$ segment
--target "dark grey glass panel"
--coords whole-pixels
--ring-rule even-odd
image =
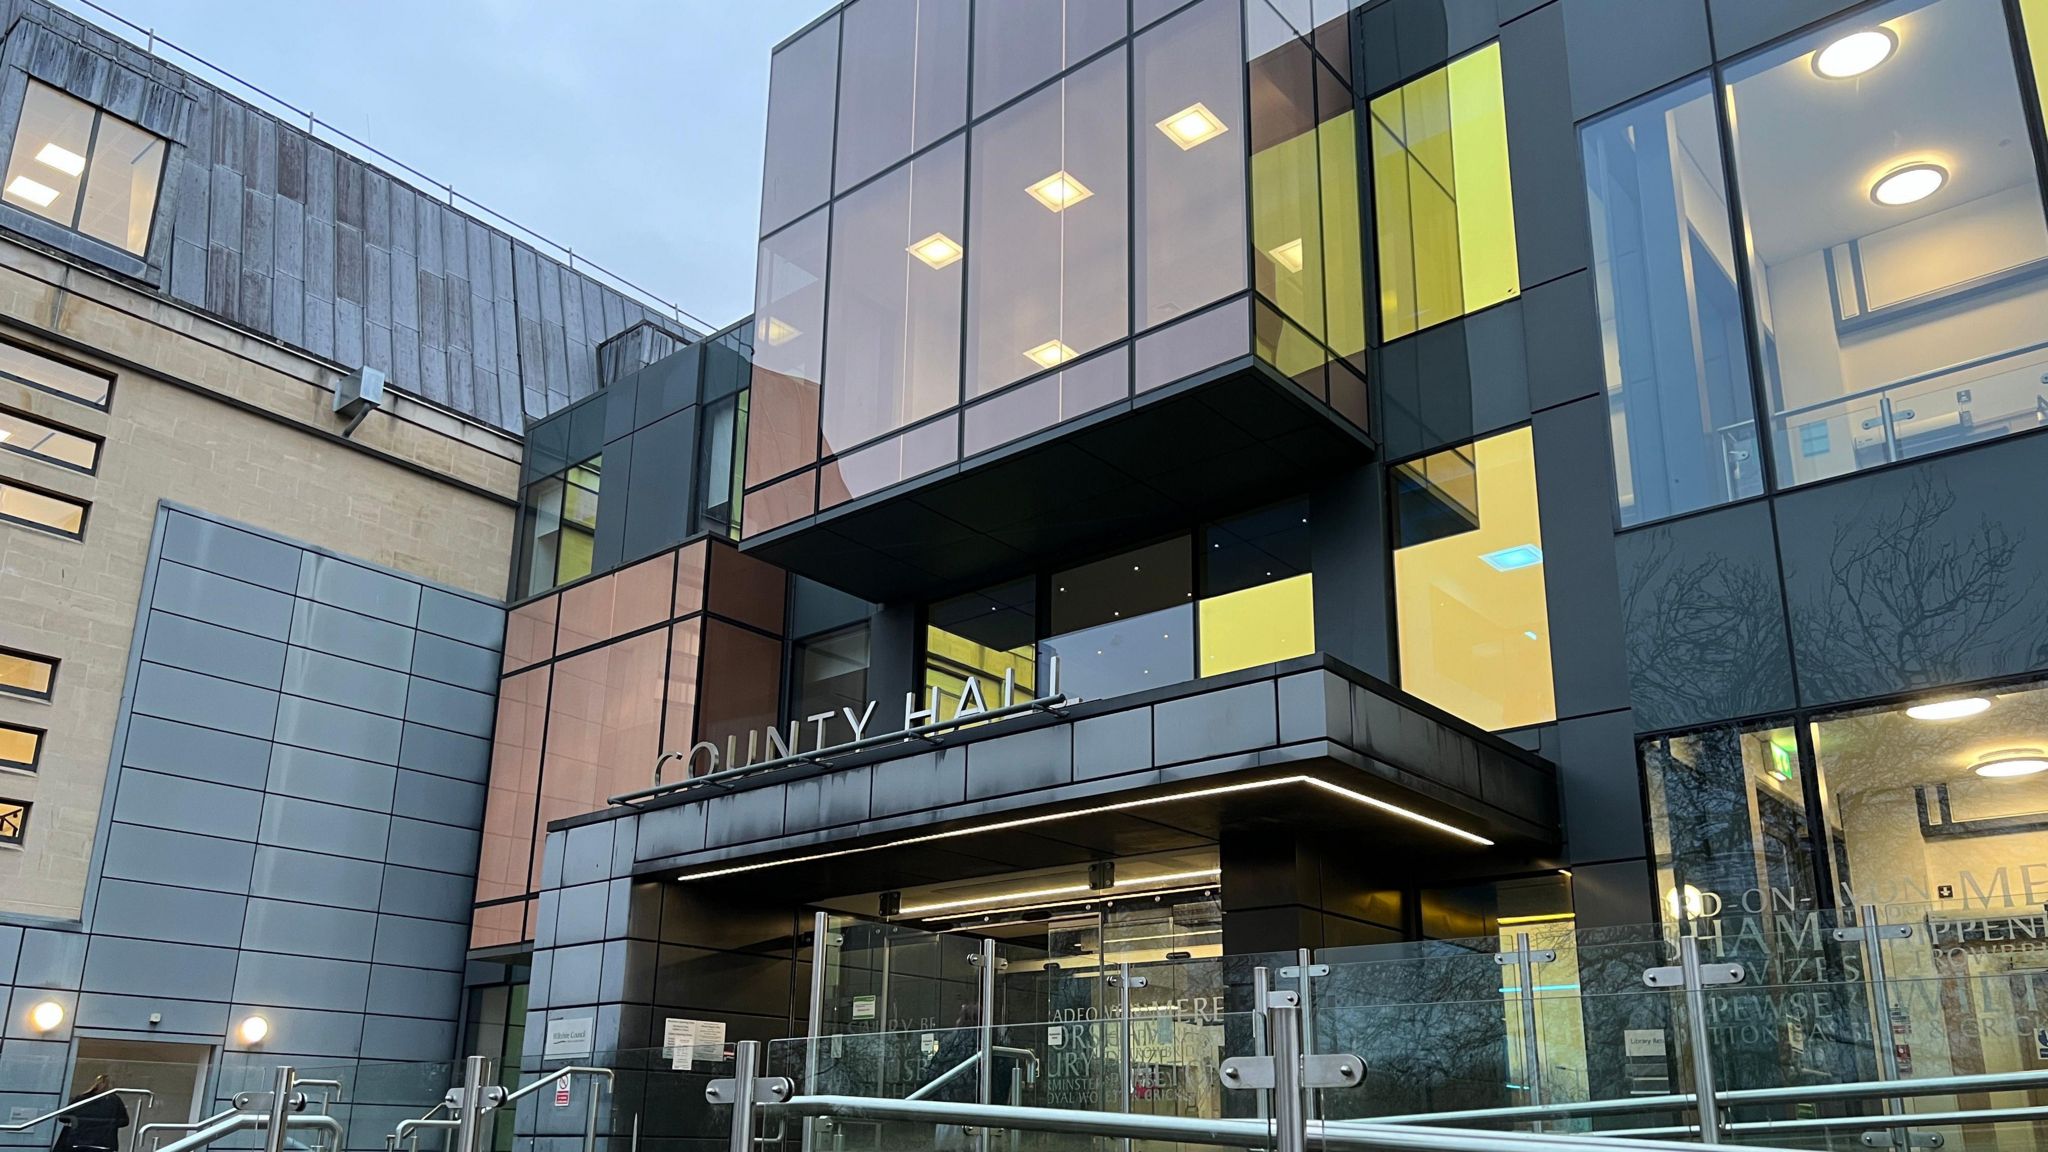
[[[1127,620],[1160,609],[1182,605],[1192,598],[1191,548],[1187,537],[1179,537],[1055,573],[1051,578],[1050,632],[1056,635],[1121,620]]]
[[[1728,116],[1778,481],[1799,484],[2038,427],[2048,406],[2048,349],[2038,321],[2048,301],[2048,242],[2039,177],[2028,139],[2004,5],[1976,0],[1903,0],[1866,9],[1727,68]],[[1848,32],[1879,27],[1896,39],[1893,52],[1852,72],[1840,57],[1830,66],[1823,51]]]
[[[1202,576],[1200,590],[1203,596],[1215,596],[1295,576],[1311,571],[1309,501],[1303,497],[1210,525],[1205,530],[1200,556]]]
[[[1788,708],[1793,704],[1792,672],[1767,506],[1752,504],[1626,534],[1616,540],[1632,705],[1638,731],[1676,728]]]
[[[1041,666],[1048,657],[1059,657],[1059,690],[1074,698],[1099,699],[1185,681],[1194,678],[1194,609],[1191,603],[1144,614],[1053,637],[1039,643]]]
[[[958,0],[860,0],[843,10],[844,37],[836,159],[836,186],[844,190],[963,125],[966,113],[969,5]]]
[[[1812,705],[2019,673],[2048,666],[2048,588],[2036,576],[2048,566],[2048,506],[2025,495],[2015,478],[2041,475],[2048,466],[2048,443],[2030,438],[1779,499],[1778,525],[1801,700]]]
[[[1704,78],[1587,125],[1583,141],[1620,515],[1624,526],[1757,494],[1763,489],[1748,358],[1712,87]]]
[[[866,623],[797,643],[794,652],[792,718],[806,723],[800,738],[816,747],[854,738],[848,724],[840,715],[841,709],[849,709],[855,717],[861,715],[869,698],[870,628]],[[827,713],[822,742],[818,737],[818,728],[808,718]]]
[[[1658,888],[1668,918],[1702,917],[1749,908],[1814,907],[1816,902],[1815,848],[1810,838],[1796,743],[1791,726],[1722,727],[1644,742],[1639,748],[1649,809]]]
[[[641,559],[681,542],[691,532],[691,504],[688,494],[694,468],[697,411],[693,406],[640,430],[633,438],[625,491],[622,559],[626,562]]]
[[[764,235],[823,202],[829,194],[840,28],[838,16],[822,22],[773,55],[770,70],[770,89],[760,227]]]
[[[1100,0],[1000,0],[977,6],[974,36],[974,108],[977,116],[1042,82],[1121,37],[1126,31],[1126,5]]]

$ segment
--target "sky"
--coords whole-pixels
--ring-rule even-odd
[[[370,144],[674,303],[711,326],[723,326],[751,311],[770,49],[827,8],[829,0],[302,0],[98,0],[103,6]],[[97,23],[109,23],[76,0],[55,1]]]

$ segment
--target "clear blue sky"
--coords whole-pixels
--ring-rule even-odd
[[[98,0],[106,7],[397,157],[720,326],[747,313],[751,305],[769,53],[774,44],[829,7],[830,0],[354,0],[338,3],[263,0]],[[92,19],[100,18],[72,0],[55,0]]]

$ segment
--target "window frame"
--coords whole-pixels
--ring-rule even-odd
[[[9,721],[0,721],[0,730],[29,736],[34,740],[34,750],[30,760],[25,763],[0,757],[0,771],[12,771],[27,774],[37,774],[48,736],[48,730]],[[54,673],[51,684],[54,688]]]
[[[79,524],[75,532],[33,520],[0,512],[0,525],[15,526],[62,539],[83,542],[92,509],[92,502],[12,479],[0,478],[0,492],[12,488],[79,508]]]
[[[138,260],[146,259],[151,240],[155,237],[159,210],[162,206],[170,153],[173,141],[128,118],[120,116],[54,85],[48,84],[31,76],[29,93],[39,86],[61,99],[73,102],[91,111],[92,121],[82,168],[78,175],[71,220],[68,224],[20,205],[9,203],[10,208]],[[86,232],[81,228],[103,120],[110,117],[162,145],[156,176],[156,191],[150,207],[149,225],[145,232],[145,242],[141,251],[130,249],[125,244]],[[17,116],[14,135],[10,142],[10,165],[13,149],[20,133],[20,122]]]
[[[61,659],[10,647],[0,646],[0,656],[10,656],[45,665],[49,668],[48,686],[42,691],[38,692],[0,683],[0,695],[29,700],[48,702],[54,699],[62,663]]]
[[[0,830],[0,849],[25,850],[30,817],[34,805],[32,801],[0,798],[0,817],[4,817],[10,808],[17,817],[16,830],[11,836]],[[4,821],[0,821],[0,829],[5,829]]]
[[[90,444],[92,449],[92,463],[88,466],[81,466],[70,461],[15,444],[11,437],[0,438],[0,449],[4,451],[82,475],[96,475],[102,458],[105,442],[103,437],[61,424],[45,417],[0,403],[0,416],[11,417]]]
[[[52,353],[21,340],[0,333],[0,344],[87,375],[103,379],[106,384],[105,400],[95,402],[79,395],[29,378],[0,367],[0,379],[4,379],[97,411],[110,411],[117,379],[113,374]]]

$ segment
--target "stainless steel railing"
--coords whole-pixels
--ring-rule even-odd
[[[904,1098],[914,1100],[926,1099],[932,1092],[978,1066],[984,1053],[977,1051],[962,1061],[909,1094]],[[1039,1074],[1040,1062],[1038,1055],[1031,1049],[998,1045],[991,1048],[993,1055],[1010,1056],[1019,1059],[1024,1083],[1036,1083]]]
[[[237,1108],[192,1125],[162,1125],[164,1129],[187,1127],[192,1129],[187,1135],[163,1147],[160,1152],[195,1152],[239,1132],[257,1130],[265,1132],[263,1152],[285,1152],[287,1133],[292,1128],[313,1129],[331,1136],[333,1148],[341,1148],[344,1129],[340,1121],[326,1114],[299,1114],[308,1104],[307,1096],[297,1091],[299,1084],[294,1066],[282,1065],[276,1069],[272,1092],[265,1094],[237,1094]],[[314,1086],[339,1087],[332,1082],[310,1081]]]
[[[153,1093],[148,1089],[111,1088],[102,1092],[75,1100],[47,1113],[22,1121],[0,1124],[0,1133],[21,1132],[71,1113],[99,1100],[126,1095],[139,1097],[143,1100],[145,1109],[154,1103]],[[130,1138],[131,1152],[136,1146],[140,1133],[139,1129]]]

